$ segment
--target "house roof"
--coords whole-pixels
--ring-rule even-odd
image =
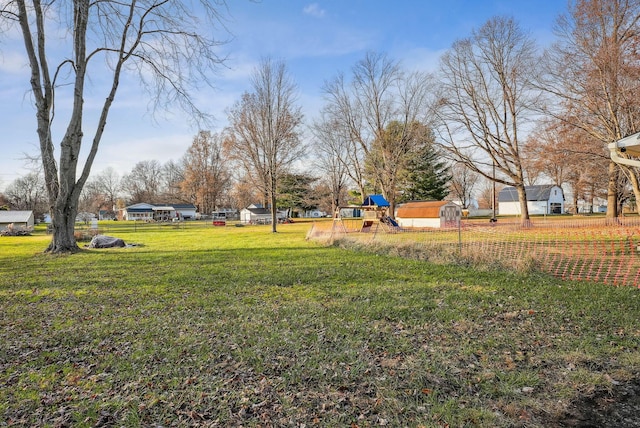
[[[170,206],[171,206],[175,209],[183,209],[181,210],[190,209],[196,209],[195,205],[191,204],[166,204]]]
[[[126,210],[130,212],[149,212],[153,210],[172,210],[179,209],[183,210],[188,209],[196,209],[195,205],[191,204],[170,204],[172,203],[158,204],[139,203],[126,207]]]
[[[415,202],[407,202],[398,207],[396,217],[401,218],[440,218],[440,208],[445,205],[452,203],[448,201],[417,201]]]
[[[390,206],[389,202],[381,195],[369,195],[365,200],[362,205],[363,206],[369,206],[388,207]]]
[[[534,185],[532,186],[525,186],[525,190],[527,198],[527,201],[547,201],[550,197],[551,189],[558,188],[562,191],[561,187],[554,185]],[[503,188],[499,193],[498,198],[498,202],[517,202],[518,198],[517,189],[512,186]]]
[[[151,213],[154,211],[153,208],[149,208],[145,207],[135,208],[127,207],[126,210],[127,212],[132,213]]]
[[[248,208],[244,208],[249,211],[253,214],[258,215],[271,215],[271,213],[270,209],[264,208],[260,208],[246,207]]]
[[[144,203],[137,203],[130,206],[126,207],[127,210],[140,209],[150,209],[154,206],[152,204]]]
[[[0,223],[27,223],[33,215],[33,211],[0,211]]]

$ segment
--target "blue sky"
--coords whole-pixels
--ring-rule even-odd
[[[308,123],[312,121],[323,104],[321,88],[324,82],[342,72],[348,75],[352,66],[369,51],[384,52],[391,58],[400,61],[406,69],[435,70],[440,56],[455,40],[466,37],[490,18],[498,15],[514,17],[543,47],[553,40],[552,27],[557,15],[566,11],[566,0],[392,0],[324,0],[310,1],[288,0],[228,0],[229,11],[228,26],[234,36],[231,42],[224,46],[221,53],[229,56],[228,68],[212,79],[217,90],[200,93],[200,104],[218,119],[211,130],[220,131],[226,124],[226,109],[232,106],[244,91],[251,90],[249,77],[261,59],[267,57],[285,61],[291,76],[298,85],[299,101]],[[178,160],[187,150],[197,130],[189,125],[183,114],[177,111],[155,121],[149,116],[147,100],[134,81],[124,81],[116,100],[92,172],[97,173],[111,166],[121,175],[129,172],[137,161],[154,160],[164,163],[171,159]],[[27,174],[23,153],[38,154],[38,146],[33,109],[28,93],[28,76],[20,39],[10,35],[0,38],[0,180],[0,190],[17,177]],[[104,100],[104,95],[100,94],[96,99],[87,98],[86,105],[90,107]],[[90,119],[85,127],[85,135],[93,135]],[[99,82],[99,76],[94,76],[93,82]]]

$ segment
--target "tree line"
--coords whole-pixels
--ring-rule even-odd
[[[619,216],[623,203],[640,201],[640,182],[637,168],[617,165],[608,158],[607,144],[638,131],[640,64],[638,60],[640,0],[574,0],[554,24],[555,41],[545,49],[511,17],[495,16],[457,41],[441,56],[437,72],[409,70],[385,53],[369,52],[347,72],[339,72],[323,83],[324,106],[306,125],[298,97],[298,89],[284,62],[265,58],[253,71],[249,89],[228,110],[228,126],[218,133],[199,131],[182,160],[161,165],[154,161],[142,161],[120,180],[131,202],[160,196],[191,201],[204,211],[216,206],[261,201],[275,210],[280,199],[291,205],[294,198],[282,188],[306,186],[331,202],[331,209],[370,193],[382,193],[393,207],[406,199],[443,199],[449,191],[464,203],[471,199],[478,177],[518,189],[523,225],[529,222],[525,186],[546,180],[572,189],[574,200],[606,197],[608,218]],[[78,212],[80,199],[94,193],[109,194],[101,185],[113,171],[104,171],[90,180],[89,174],[124,65],[138,64],[142,82],[151,75],[155,95],[166,95],[157,107],[177,101],[197,118],[204,115],[191,98],[193,78],[225,62],[215,54],[216,39],[190,30],[199,27],[194,11],[181,2],[74,2],[72,57],[58,66],[71,65],[74,108],[57,161],[53,158],[52,129],[54,85],[44,60],[44,19],[56,14],[18,0],[0,10],[4,24],[17,26],[24,36],[32,73],[31,80],[37,113],[47,205],[54,217],[54,237],[50,251],[74,249],[71,216]],[[79,169],[78,154],[82,139],[82,97],[88,61],[96,54],[110,55],[113,80],[86,163]],[[220,22],[220,3],[205,3],[213,27]],[[113,42],[111,47],[87,45],[98,41]],[[109,37],[90,37],[93,30],[107,33]],[[303,202],[313,206],[320,195]],[[121,18],[100,22],[104,16]],[[157,36],[162,44],[148,42]]]

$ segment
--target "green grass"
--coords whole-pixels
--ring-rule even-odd
[[[640,369],[640,299],[637,289],[558,281],[546,276],[469,269],[319,245],[304,239],[309,223],[282,225],[276,235],[266,226],[213,228],[188,224],[182,228],[146,228],[110,223],[107,232],[137,246],[122,249],[88,250],[67,257],[41,254],[50,239],[41,231],[29,237],[0,237],[0,422],[10,426],[270,426],[294,425],[321,426],[544,426],[563,413],[573,400],[633,379]]]

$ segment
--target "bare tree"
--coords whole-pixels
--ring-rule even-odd
[[[5,194],[4,194],[0,192],[0,210],[8,210],[9,208],[9,203],[8,199]]]
[[[527,172],[530,186],[541,176],[550,178],[554,184],[561,185],[566,181],[569,171],[575,163],[576,158],[571,150],[567,150],[566,141],[567,135],[562,131],[561,127],[546,123],[540,122],[540,128],[534,130],[528,137],[524,145],[523,156],[523,161],[524,167]]]
[[[299,128],[303,117],[300,107],[296,105],[296,86],[289,76],[284,62],[264,59],[254,72],[251,80],[253,92],[244,94],[241,99],[229,111],[229,126],[227,130],[228,137],[226,142],[230,155],[240,163],[247,174],[261,190],[269,202],[272,215],[272,231],[277,232],[277,209],[276,202],[279,178],[294,162],[302,157],[306,149],[301,140]]]
[[[15,0],[1,3],[0,24],[7,33],[17,28],[22,36],[30,70],[29,78],[36,112],[37,130],[53,226],[53,239],[47,251],[56,252],[78,251],[73,232],[79,196],[88,178],[106,126],[107,118],[117,93],[121,78],[130,73],[137,74],[146,89],[150,90],[156,106],[180,105],[197,116],[201,116],[190,94],[197,85],[210,79],[210,74],[224,61],[215,54],[218,44],[208,32],[220,23],[222,1],[201,1],[196,8],[193,3],[173,0],[103,1],[75,0],[71,5],[67,2]],[[83,163],[80,156],[85,134],[85,97],[90,93],[84,89],[91,83],[90,72],[109,76],[105,94],[98,97],[104,100],[94,128],[88,136],[90,140],[88,154]],[[54,135],[54,120],[63,117],[58,111],[63,105],[66,97],[70,98],[72,106],[64,134],[60,137]],[[59,139],[59,156],[56,162],[54,142]],[[62,31],[55,31],[62,24]]]
[[[339,113],[341,105],[346,111],[350,113],[349,100],[344,98],[347,94],[344,88],[343,76],[339,76],[332,84],[333,90],[340,91],[340,98],[328,103],[322,110],[320,120],[313,125],[313,134],[323,147],[324,155],[331,156],[344,167],[344,171],[353,183],[357,186],[362,200],[366,197],[366,190],[367,182],[365,176],[365,153],[360,147],[358,142],[350,136],[349,126],[345,126],[348,121]]]
[[[82,218],[86,225],[91,218],[91,213],[99,213],[101,207],[105,202],[104,196],[98,191],[90,179],[83,188],[78,203],[78,211],[77,218]]]
[[[569,12],[559,17],[556,27],[557,42],[545,54],[545,74],[540,86],[561,101],[550,105],[547,113],[559,120],[582,130],[596,146],[596,150],[605,151],[607,144],[638,131],[640,127],[640,87],[637,82],[640,77],[640,58],[636,52],[640,39],[640,0],[578,0],[570,4]],[[609,176],[607,218],[617,217],[617,194],[624,176],[620,174],[620,167],[610,160],[605,173]],[[638,172],[635,168],[623,167],[634,188],[636,199],[640,200],[640,189],[638,185]]]
[[[321,181],[330,191],[331,207],[331,213],[334,214],[343,201],[348,183],[350,178],[354,183],[358,182],[358,178],[352,175],[350,171],[363,172],[357,169],[353,169],[349,168],[350,163],[349,156],[352,151],[348,150],[348,145],[340,139],[340,134],[334,125],[329,121],[320,121],[314,123],[311,129],[314,136],[314,141],[315,165],[323,174]]]
[[[353,67],[351,83],[347,83],[341,74],[325,84],[323,88],[327,102],[324,111],[338,136],[338,141],[344,142],[350,163],[349,167],[364,199],[365,195],[365,159],[375,157],[377,162],[369,162],[374,181],[381,186],[383,194],[390,204],[389,213],[394,212],[398,178],[406,160],[416,141],[414,123],[430,124],[429,112],[433,104],[430,99],[432,78],[429,74],[418,72],[410,73],[403,71],[398,63],[391,60],[384,54],[369,53]]]
[[[119,175],[113,167],[108,167],[88,181],[86,186],[92,188],[94,193],[100,196],[101,201],[100,205],[106,205],[109,211],[115,211],[116,202],[120,196],[122,188],[121,180]]]
[[[190,201],[188,197],[182,192],[181,183],[184,181],[185,169],[183,162],[179,161],[169,160],[162,167],[162,196],[165,201],[170,202],[185,202]]]
[[[444,147],[453,156],[454,160],[463,163],[469,168],[487,178],[517,188],[523,224],[529,224],[529,216],[525,191],[525,173],[522,161],[522,143],[520,135],[527,133],[524,128],[531,119],[538,94],[529,83],[536,64],[536,48],[534,42],[511,18],[495,17],[488,21],[468,38],[456,41],[450,50],[443,55],[440,66],[442,86],[439,133],[445,143]],[[494,166],[499,176],[493,174]]]
[[[46,193],[44,179],[41,173],[35,172],[31,172],[24,176],[16,179],[7,186],[5,190],[5,195],[11,208],[18,210],[33,210],[36,217],[44,213],[46,204]]]
[[[238,177],[234,180],[229,194],[230,203],[233,208],[240,210],[256,202],[260,196],[259,192],[251,177],[246,174]]]
[[[474,197],[474,191],[478,183],[478,174],[462,163],[455,163],[451,168],[451,179],[449,184],[450,194],[461,203],[463,209],[468,209]]]
[[[222,195],[230,184],[231,175],[226,165],[226,160],[223,153],[222,138],[219,134],[208,131],[200,131],[195,137],[184,158],[184,178],[181,184],[182,191],[191,197],[191,201],[197,206],[200,213],[213,213],[220,201]]]
[[[138,161],[130,173],[125,175],[122,180],[122,189],[129,194],[129,203],[139,203],[143,202],[150,203],[158,203],[161,193],[161,189],[163,174],[162,165],[156,160]]]

